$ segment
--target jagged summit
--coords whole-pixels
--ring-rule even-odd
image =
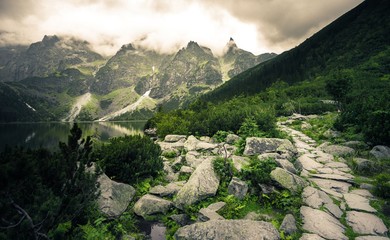
[[[237,49],[238,49],[238,47],[233,38],[231,36],[227,44],[225,45],[224,49],[223,53],[224,51],[224,55],[228,54],[228,53],[233,51]]]

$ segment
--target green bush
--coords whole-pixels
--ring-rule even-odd
[[[242,170],[242,175],[245,180],[249,181],[253,188],[259,188],[259,184],[269,184],[271,183],[271,179],[270,175],[271,171],[275,169],[277,166],[275,160],[271,159],[271,158],[263,160],[259,160],[253,157],[250,161],[249,165],[245,166]]]
[[[222,131],[220,130],[218,131],[214,134],[212,138],[216,140],[217,142],[222,143],[220,142],[224,142],[226,141],[226,137],[230,134],[234,132],[228,131]]]
[[[390,199],[390,174],[388,173],[381,173],[375,177],[375,195],[386,199]]]
[[[104,145],[95,153],[97,158],[99,158],[102,162],[103,168],[106,174],[113,179],[123,182],[131,184],[135,183],[150,176],[153,177],[157,176],[158,172],[163,169],[163,163],[160,156],[161,152],[159,145],[155,144],[150,138],[138,135],[129,136],[114,138],[110,140],[108,144]]]

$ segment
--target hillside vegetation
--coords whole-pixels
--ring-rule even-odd
[[[216,122],[224,128],[234,131],[240,126],[245,118],[263,113],[267,116],[286,115],[296,112],[304,114],[320,113],[326,111],[341,110],[340,117],[335,126],[340,130],[364,134],[366,140],[374,144],[381,143],[390,143],[390,111],[390,104],[388,100],[390,96],[390,42],[388,37],[390,33],[390,2],[383,1],[366,1],[341,17],[317,33],[297,47],[240,74],[216,89],[203,96],[187,110],[159,114],[149,122],[151,126],[157,126],[161,135],[165,133],[166,120],[177,122],[175,129],[177,133],[194,133],[198,132],[212,134],[216,132],[217,128],[210,128],[208,124]],[[239,112],[233,124],[230,117],[236,114],[235,110]],[[183,127],[191,120],[189,128]],[[193,129],[200,124],[201,129]],[[236,128],[229,128],[234,124]],[[217,114],[224,111],[222,115]]]

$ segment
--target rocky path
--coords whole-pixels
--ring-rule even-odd
[[[374,197],[369,191],[354,183],[354,177],[351,170],[341,156],[351,151],[346,147],[334,145],[332,146],[318,146],[314,140],[304,134],[289,127],[286,122],[279,122],[279,128],[287,133],[293,138],[294,144],[300,156],[298,158],[294,165],[301,170],[301,177],[306,178],[309,182],[309,186],[305,187],[302,194],[304,206],[301,207],[300,211],[302,219],[302,227],[305,232],[300,239],[302,240],[317,239],[347,239],[353,235],[359,235],[354,239],[361,240],[371,240],[390,239],[386,237],[388,230],[384,223],[376,214],[377,210],[370,206],[370,202]]]

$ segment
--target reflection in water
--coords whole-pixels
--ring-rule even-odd
[[[59,141],[66,142],[70,130],[73,125],[72,123],[56,122],[52,123],[22,123],[0,124],[0,150],[3,150],[7,146],[13,147],[14,146],[19,146],[27,148],[36,148],[43,147],[54,150],[58,148]],[[110,138],[120,136],[128,135],[143,134],[143,128],[145,124],[145,121],[140,121],[138,122],[89,122],[77,123],[83,132],[83,137],[92,136],[102,141],[106,141]]]

